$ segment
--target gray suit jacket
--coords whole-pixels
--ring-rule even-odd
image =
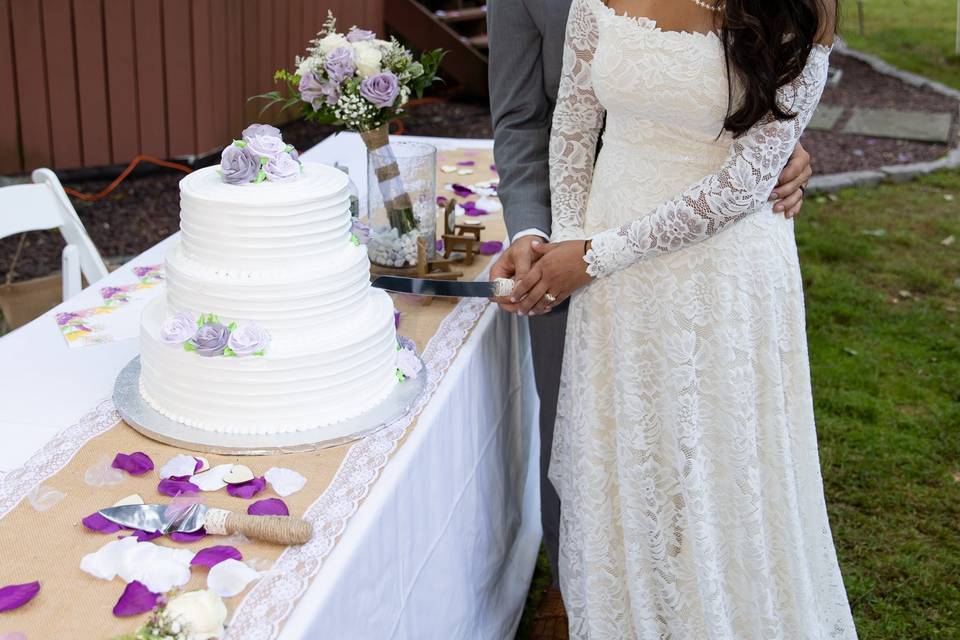
[[[488,0],[489,74],[489,89],[495,140],[495,159],[500,177],[499,194],[510,236],[529,228],[537,228],[549,237],[551,222],[548,151],[551,124],[561,73],[565,31],[571,0]]]

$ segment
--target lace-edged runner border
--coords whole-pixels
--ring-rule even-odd
[[[427,379],[424,391],[408,414],[370,436],[353,444],[328,487],[306,511],[303,517],[313,523],[315,534],[309,544],[285,549],[272,567],[252,588],[237,607],[224,639],[267,640],[274,638],[330,552],[406,432],[433,396],[463,343],[489,304],[486,299],[463,299],[444,320],[422,353]],[[59,433],[21,467],[0,476],[0,520],[35,488],[61,470],[89,440],[107,431],[121,421],[111,399],[101,401],[79,421]]]

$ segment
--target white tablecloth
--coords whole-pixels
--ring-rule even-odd
[[[385,469],[284,626],[282,638],[419,639],[502,639],[514,636],[539,547],[538,432],[534,427],[538,408],[526,325],[490,306],[484,313],[411,433]],[[136,339],[68,350],[51,317],[58,311],[96,305],[100,286],[132,281],[132,266],[160,263],[173,238],[163,241],[67,303],[0,340],[0,475],[25,463],[49,439],[111,394],[115,375],[139,351]],[[366,188],[365,154],[358,135],[344,134],[328,139],[304,154],[304,159],[348,166],[363,199]],[[437,139],[405,137],[449,148],[490,148],[491,141]]]

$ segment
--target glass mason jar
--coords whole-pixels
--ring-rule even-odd
[[[426,258],[431,260],[436,254],[436,147],[424,143],[400,141],[389,143],[386,147],[367,154],[368,175],[367,198],[367,223],[371,228],[368,250],[371,262],[385,267],[404,268],[417,266],[418,239],[423,238]],[[394,160],[399,172],[398,176],[390,161]]]

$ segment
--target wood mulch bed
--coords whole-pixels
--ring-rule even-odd
[[[178,182],[183,175],[166,169],[126,180],[105,199],[92,203],[73,201],[96,246],[103,255],[120,262],[145,250],[178,229]],[[843,116],[831,132],[807,132],[802,141],[813,156],[815,173],[822,174],[936,159],[946,153],[947,147],[942,145],[838,134],[848,116]],[[827,90],[822,100],[826,104],[926,111],[957,111],[957,102],[927,88],[916,88],[877,72],[857,60],[835,53],[831,62],[845,71],[839,86]],[[429,102],[410,108],[410,118],[404,121],[404,132],[411,135],[430,135],[447,137],[492,138],[489,110],[483,103]],[[16,281],[47,275],[59,269],[63,241],[58,232],[32,232],[27,235],[24,249],[15,274]],[[309,148],[330,134],[331,128],[296,122],[284,127],[284,138],[299,149]],[[0,282],[7,272],[19,238],[0,239]],[[83,192],[98,192],[109,180],[68,181],[67,185]],[[955,115],[954,137],[958,126]],[[213,156],[207,162],[217,161]]]

